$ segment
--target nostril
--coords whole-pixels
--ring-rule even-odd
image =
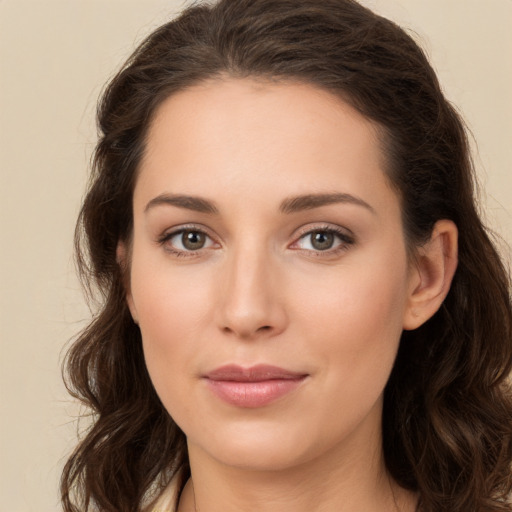
[[[249,332],[244,332],[241,328],[240,330],[232,329],[234,328],[228,326],[224,326],[222,329],[223,332],[227,334],[237,334],[242,337],[252,337],[251,333]],[[269,325],[265,325],[260,327],[253,331],[251,332],[254,334],[258,333],[262,333],[272,331],[273,327]]]

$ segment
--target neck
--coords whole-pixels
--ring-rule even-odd
[[[238,512],[243,509],[258,512],[411,512],[415,510],[416,497],[398,486],[388,475],[384,465],[380,435],[371,437],[376,442],[364,445],[353,439],[312,460],[303,461],[292,466],[273,469],[258,469],[226,465],[210,456],[199,447],[189,442],[189,453],[192,476],[184,489],[178,510],[180,512]],[[366,441],[370,438],[364,435]]]

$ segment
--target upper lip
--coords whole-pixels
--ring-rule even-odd
[[[217,368],[203,376],[206,378],[216,381],[256,382],[271,380],[289,380],[302,378],[306,376],[306,373],[292,371],[275,366],[263,364],[245,368],[237,365],[231,364]]]

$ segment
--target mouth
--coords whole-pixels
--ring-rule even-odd
[[[231,405],[244,408],[255,408],[267,405],[287,395],[301,385],[308,376],[308,374],[296,372],[269,365],[258,365],[247,368],[235,365],[228,365],[216,369],[203,376],[208,387],[218,398]]]

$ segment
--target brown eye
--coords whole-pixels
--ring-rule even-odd
[[[215,247],[215,243],[209,235],[199,229],[186,228],[165,234],[159,239],[159,243],[168,251],[177,255],[185,256],[186,255],[192,255],[197,252]]]
[[[335,235],[331,232],[321,231],[316,231],[309,234],[310,238],[311,245],[315,250],[322,251],[327,250],[333,247],[335,239]]]
[[[206,240],[206,234],[197,231],[187,230],[183,231],[181,236],[181,240],[183,247],[187,250],[193,251],[201,249],[205,246]]]
[[[354,238],[343,230],[335,228],[327,227],[314,229],[305,233],[293,244],[293,248],[305,250],[318,255],[322,253],[326,255],[333,255],[347,249],[354,244]]]

